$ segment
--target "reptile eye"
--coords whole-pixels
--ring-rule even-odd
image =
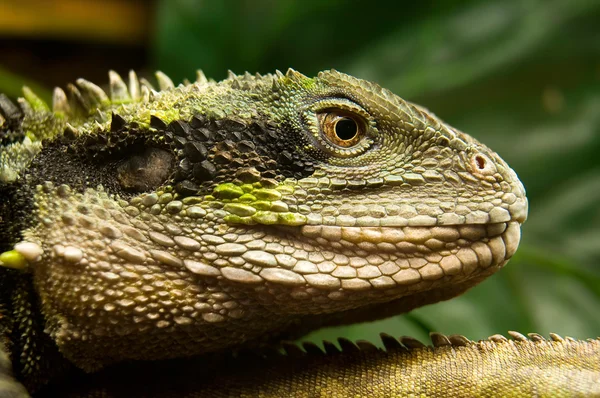
[[[357,144],[365,134],[365,123],[360,117],[347,112],[335,111],[329,111],[318,115],[319,121],[323,134],[329,142],[344,148],[348,148]]]

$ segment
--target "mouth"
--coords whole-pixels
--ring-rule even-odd
[[[486,270],[493,272],[490,268],[503,266],[514,254],[518,246],[520,238],[520,223],[515,221],[487,224],[469,224],[426,227],[349,227],[308,225],[301,228],[302,234],[306,237],[315,240],[319,245],[344,254],[350,258],[349,265],[339,265],[333,270],[331,275],[342,279],[342,288],[352,289],[359,288],[357,284],[347,283],[344,287],[344,277],[348,281],[357,277],[368,282],[371,287],[382,288],[403,285],[414,285],[424,281],[436,281],[446,277],[461,279]],[[351,259],[364,258],[362,262]]]

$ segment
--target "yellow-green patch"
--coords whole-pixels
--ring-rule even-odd
[[[0,266],[16,269],[23,269],[27,267],[27,262],[24,256],[15,250],[10,250],[0,254]]]

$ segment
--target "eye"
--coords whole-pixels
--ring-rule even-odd
[[[335,110],[330,110],[317,115],[322,133],[329,142],[343,148],[349,148],[356,145],[364,137],[366,129],[366,124],[362,117],[346,112]]]
[[[352,158],[363,154],[370,149],[380,136],[375,120],[371,114],[358,104],[346,98],[326,98],[313,102],[305,109],[301,115],[304,125],[311,136],[315,148],[335,158]]]

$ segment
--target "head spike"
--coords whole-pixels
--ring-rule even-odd
[[[80,135],[80,131],[70,123],[66,123],[64,134],[66,138],[74,138]]]
[[[564,340],[561,336],[555,333],[549,333],[550,337],[552,340],[553,341],[559,342],[563,342]]]
[[[24,114],[30,114],[34,112],[34,110],[31,105],[25,98],[21,97],[20,96],[17,100],[18,105]]]
[[[52,108],[54,113],[68,115],[71,111],[69,103],[66,95],[63,89],[56,87],[53,92]]]
[[[324,353],[319,346],[311,342],[304,342],[303,341],[302,346],[305,352],[310,355],[316,356],[320,356],[324,355]]]
[[[162,131],[167,129],[167,124],[158,117],[154,115],[150,115],[150,127],[151,127],[157,130]]]
[[[196,83],[203,84],[209,83],[204,73],[201,69],[198,69],[196,72]]]
[[[515,331],[508,331],[508,334],[516,341],[527,341],[527,337],[520,333]]]
[[[431,332],[430,335],[430,339],[434,347],[452,346],[450,345],[452,345],[449,339],[444,335],[440,333],[435,332]]]
[[[149,91],[149,96],[148,100],[149,102],[153,102],[156,98],[156,95],[159,93],[156,91],[153,90]]]
[[[106,93],[100,87],[93,83],[84,79],[78,79],[76,82],[80,90],[81,94],[88,98],[93,104],[98,105],[111,103]]]
[[[112,131],[110,132],[115,132],[119,131],[123,128],[124,128],[127,123],[126,121],[123,117],[118,114],[112,113],[110,130]]]
[[[98,122],[103,123],[107,121],[108,119],[106,115],[102,110],[98,109],[96,111],[96,115],[95,117]]]
[[[4,117],[6,119],[17,119],[23,116],[21,109],[17,106],[5,95],[0,93],[0,112]]]
[[[496,343],[505,342],[509,341],[508,340],[506,337],[500,334],[495,334],[493,335],[488,337],[488,341],[489,340]]]
[[[358,347],[350,340],[345,338],[340,337],[339,339],[338,337],[338,344],[340,345],[342,352],[349,353],[359,353],[360,351]]]
[[[306,354],[301,348],[294,343],[293,342],[283,341],[281,344],[284,351],[286,352],[287,356],[294,358],[300,358],[305,356]]]
[[[329,341],[325,340],[322,341],[324,347],[325,353],[329,355],[338,354],[340,353],[340,351],[337,347],[336,345]]]
[[[273,77],[272,81],[271,88],[274,92],[280,89],[280,81],[277,77]]]
[[[78,115],[87,115],[89,108],[89,104],[87,100],[82,96],[78,88],[73,84],[69,83],[66,88],[67,92],[67,95],[71,110]]]
[[[235,80],[237,77],[237,76],[233,71],[229,70],[227,71],[228,75],[227,79],[231,80]]]
[[[144,78],[140,78],[139,80],[142,88],[145,87],[147,88],[149,92],[154,91],[156,91],[154,87],[148,80]]]
[[[130,97],[127,86],[119,74],[112,70],[109,73],[110,97],[112,102],[125,102],[130,100]]]
[[[449,335],[451,336],[447,336],[452,345],[457,347],[460,346],[468,346],[472,342],[464,336],[460,335]]]
[[[284,76],[283,74],[280,70],[276,70],[275,73],[277,77],[277,78],[281,79],[285,77]]]
[[[28,87],[24,86],[22,89],[24,97],[34,111],[47,112],[50,110],[47,104],[40,98]]]
[[[150,89],[145,85],[141,85],[141,100],[144,102],[148,102],[150,98]]]
[[[544,341],[546,340],[543,336],[537,333],[528,333],[528,335],[529,339],[535,342]]]
[[[319,71],[317,74],[317,78],[322,78],[327,74],[331,74],[336,73],[338,72],[334,69],[330,69],[329,71]]]
[[[361,352],[372,353],[380,351],[377,347],[368,341],[364,340],[357,340],[355,343],[361,351]]]
[[[386,350],[387,351],[400,350],[403,348],[402,347],[398,340],[392,336],[388,334],[384,333],[380,333],[380,338]]]
[[[412,337],[408,336],[400,336],[399,340],[406,348],[411,349],[420,349],[426,347],[423,343],[416,339]]]
[[[131,97],[134,101],[138,101],[139,100],[141,95],[140,88],[140,84],[137,75],[134,70],[130,70],[129,73],[129,92]]]
[[[286,73],[286,77],[293,81],[302,81],[308,79],[308,77],[299,72],[298,72],[291,68],[289,68]]]
[[[231,82],[231,87],[234,89],[238,89],[242,88],[242,87],[238,79],[232,79]]]
[[[155,74],[156,77],[158,82],[159,88],[162,91],[170,90],[175,88],[173,81],[165,74],[161,71],[157,71]]]

